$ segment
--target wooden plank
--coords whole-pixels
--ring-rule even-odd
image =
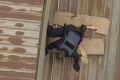
[[[98,59],[97,61],[98,57],[94,56],[95,57],[91,56],[89,58],[89,65],[88,72],[88,76],[87,80],[96,80],[97,76],[97,68],[98,64],[97,66],[98,62]]]
[[[53,54],[49,54],[51,55],[47,55],[45,58],[45,62],[44,75],[44,79],[42,80],[50,80],[52,76],[53,70]],[[50,12],[49,23],[51,24],[52,23],[52,19],[54,14],[54,10],[58,9],[57,8],[57,6],[58,0],[52,0],[51,5]],[[47,38],[48,43],[45,45],[49,44],[49,39],[51,38]],[[54,76],[54,75],[53,74],[53,76]]]
[[[67,11],[69,6],[69,0],[60,0],[59,5],[59,10],[65,12],[63,11]]]
[[[10,12],[0,11],[0,18],[12,18],[19,19],[32,20],[40,21],[41,19],[41,15],[27,14],[23,14],[20,12]]]
[[[80,62],[81,63],[79,75],[79,80],[89,80],[87,79],[88,73],[88,65],[90,64],[83,64]],[[81,9],[80,13],[83,14],[87,14],[85,13],[87,10],[87,1],[85,0],[81,0],[80,4],[81,2],[80,7],[81,5],[80,11]],[[85,37],[90,38],[91,38],[91,34],[92,30],[88,29],[87,29],[85,33]],[[89,33],[89,34],[88,35],[88,33]],[[88,63],[89,63],[89,62],[88,61]]]
[[[87,28],[91,29],[95,29],[96,31],[96,33],[103,34],[103,35],[107,35],[109,27],[109,23],[110,23],[108,19],[100,17],[91,16],[85,15],[76,15],[78,16],[74,17],[75,14],[70,13],[66,12],[63,12],[57,11],[54,16],[53,23],[54,24],[61,25],[62,27],[65,23],[68,24],[72,24],[76,26],[76,27],[80,27],[81,24],[87,25],[91,25],[92,26],[87,26]]]
[[[62,70],[63,64],[63,60],[62,59],[60,60],[55,57],[57,56],[53,56],[53,60],[52,69],[52,74],[51,72],[52,76],[51,74],[51,80],[61,80],[62,78],[62,72],[63,68]],[[67,9],[68,4],[68,0],[59,0],[58,6],[59,5],[57,10],[64,10],[64,12],[66,8]],[[63,7],[65,8],[62,8]],[[53,19],[53,18],[52,17],[52,19]]]
[[[52,55],[47,55],[49,56],[46,56],[45,62],[44,75],[44,79],[42,80],[50,80],[51,79],[52,67],[53,60],[51,56]]]
[[[83,47],[88,55],[104,55],[104,41],[103,40],[98,38],[98,39],[84,38],[82,42],[79,46],[78,49],[79,54],[80,52],[80,46]],[[96,46],[97,46],[97,47],[96,48]]]
[[[98,60],[97,80],[104,80],[104,57],[106,54],[104,56],[99,56],[99,59]],[[105,0],[101,0],[101,1],[96,1],[96,8],[95,8],[95,14],[96,16],[101,16],[101,17],[104,17],[104,13],[105,11],[104,10],[105,10],[105,5],[106,3],[105,3]],[[104,47],[104,51],[106,50],[106,43],[105,43],[106,38],[105,38],[106,36],[101,36],[101,35],[98,35],[100,38],[103,38],[104,43],[105,47]],[[101,3],[99,4],[99,3]],[[105,52],[104,52],[105,53]]]
[[[104,57],[103,56],[99,56],[98,65],[97,76],[97,80],[104,80]]]
[[[96,80],[97,76],[96,78],[97,74],[98,64],[97,66],[99,57],[97,56],[89,56],[89,61],[88,59],[89,63],[88,68],[87,80]],[[93,0],[91,1],[87,0],[88,5],[87,8],[87,12],[86,10],[87,15],[94,16],[95,16],[95,10],[96,6],[95,1],[97,0]],[[96,32],[92,30],[90,33],[91,33],[91,38],[96,38],[95,33]],[[87,34],[89,34],[88,32]]]
[[[62,60],[55,57],[55,54],[53,58],[53,63],[51,76],[51,80],[60,80],[61,78],[62,65]]]
[[[20,62],[16,62],[4,60],[5,61],[0,61],[0,69],[4,68],[15,69],[19,69],[17,70],[21,69],[34,70],[35,72],[36,68],[36,63],[30,63],[26,62],[28,63],[22,62],[18,61]]]
[[[2,18],[1,20],[0,18],[0,27],[5,28],[17,29],[30,30],[36,31],[40,31],[40,21],[36,21],[24,20],[16,19],[12,18],[6,19]]]
[[[0,11],[11,12],[19,12],[23,13],[36,14],[40,14],[42,12],[43,8],[43,6],[39,7],[41,6],[36,7],[38,6],[26,5],[21,5],[23,4],[19,5],[21,4],[8,3],[7,3],[0,1]]]
[[[12,3],[18,4],[31,5],[38,5],[43,6],[44,0],[2,0],[0,1],[5,2],[9,3],[7,2]]]
[[[0,44],[0,52],[4,52],[13,53],[23,54],[30,55],[37,55],[37,48],[39,47],[29,47],[16,45],[2,44]]]
[[[72,60],[71,69],[70,80],[79,80],[79,70],[78,72],[74,70],[73,66],[74,62]],[[69,78],[69,77],[68,76],[68,78]]]
[[[119,35],[118,42],[117,54],[116,63],[116,74],[115,72],[116,77],[115,75],[115,80],[119,80],[120,78],[120,57],[119,59],[120,55],[119,52],[120,54],[120,48],[119,50],[120,44],[119,39],[120,41],[120,37]],[[120,31],[119,34],[120,36]]]
[[[35,75],[33,73],[29,73],[19,72],[10,71],[6,71],[0,70],[0,75],[6,77],[21,78],[25,79],[23,78],[28,79],[33,79]]]
[[[40,48],[38,48],[38,61],[36,73],[36,78],[34,79],[39,80],[43,80],[43,72],[44,68],[45,54],[45,49],[44,51],[45,47],[46,35],[48,22],[50,14],[50,10],[51,4],[52,1],[50,0],[46,0],[45,3],[44,12],[43,16],[43,20],[41,22],[42,24],[40,25],[44,27],[41,28],[41,32],[39,37],[40,39],[39,40],[39,44],[43,46]]]
[[[12,37],[6,36],[0,36],[0,44],[4,44],[17,45],[25,46],[32,47],[30,46],[38,47],[38,40],[37,39],[25,38],[16,37],[10,36]]]
[[[69,12],[74,13],[76,13],[77,7],[77,0],[76,1],[74,0],[70,0],[69,3]]]
[[[87,74],[88,71],[88,64],[81,64],[80,67],[79,80],[89,80],[87,79],[88,73]]]
[[[39,37],[39,32],[37,31],[23,30],[16,29],[2,28],[0,26],[0,35],[3,36],[16,36],[29,38],[33,38],[38,39]],[[19,35],[18,36],[18,34],[19,34]]]
[[[8,77],[1,76],[0,79],[1,80],[35,80],[33,79],[24,79],[20,78]]]
[[[111,15],[112,13],[111,25],[110,29],[109,40],[108,45],[109,43],[108,47],[107,51],[108,51],[107,59],[105,60],[107,60],[106,71],[106,76],[105,74],[106,78],[104,79],[109,80],[116,80],[114,79],[115,75],[115,71],[116,65],[115,67],[116,63],[115,65],[116,61],[116,57],[117,53],[118,42],[117,44],[118,41],[119,31],[120,30],[119,25],[119,18],[118,17],[120,14],[119,10],[120,10],[119,8],[120,6],[119,4],[120,2],[119,0],[114,0],[113,2],[112,0],[113,6],[112,12]]]
[[[71,72],[71,66],[73,65],[71,59],[72,58],[69,58],[65,57],[63,61],[63,65],[62,70],[61,80],[70,80]],[[73,67],[72,66],[72,68],[73,68]]]
[[[24,55],[23,53],[23,55],[19,54],[7,53],[0,53],[0,60],[3,61],[10,60],[8,61],[16,62],[20,62],[18,61],[23,62],[32,63],[36,63],[37,56]]]

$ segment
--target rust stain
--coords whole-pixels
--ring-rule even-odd
[[[1,51],[5,51],[9,49],[7,47],[3,47],[1,48],[0,49]]]
[[[23,27],[25,25],[21,23],[16,23],[15,26],[18,27]]]
[[[12,8],[8,6],[0,6],[0,10],[3,11],[10,11],[14,8]]]
[[[24,11],[22,12],[27,11],[26,9],[22,8],[20,9],[17,9],[17,11]]]
[[[9,54],[8,59],[12,61],[17,61],[21,59],[19,56],[14,55],[10,55]]]
[[[32,61],[32,63],[36,63],[37,58],[33,57],[22,57],[14,55],[9,55],[8,58],[9,60],[14,61],[23,61],[31,63]]]
[[[19,37],[16,37],[12,36],[8,38],[8,41],[15,45],[20,45],[25,42]]]
[[[4,33],[2,32],[4,31],[0,29],[0,34]]]
[[[0,37],[0,41],[3,41],[2,37],[1,39]]]
[[[41,15],[37,15],[29,14],[23,13],[25,14],[21,14],[21,12],[6,12],[0,11],[0,18],[12,18],[21,19],[34,20],[40,21],[41,19]]]
[[[24,54],[26,50],[24,48],[16,47],[12,50],[10,51],[15,52],[19,52]]]
[[[20,72],[8,71],[0,71],[0,75],[6,77],[4,76],[9,77],[20,78],[24,78],[31,79],[35,77],[35,73],[30,73]]]
[[[24,34],[24,32],[18,31],[16,31],[16,35],[23,36]]]

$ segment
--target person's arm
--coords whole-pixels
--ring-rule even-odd
[[[63,37],[65,28],[63,27],[58,28],[54,28],[52,25],[48,25],[47,35],[51,37]]]

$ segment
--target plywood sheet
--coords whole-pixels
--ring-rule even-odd
[[[65,23],[68,24],[72,24],[78,27],[80,27],[81,23],[82,24],[88,25],[87,28],[94,29],[98,30],[95,32],[98,33],[106,35],[108,32],[109,27],[109,23],[110,23],[108,19],[100,17],[91,16],[85,15],[79,15],[75,16],[75,14],[66,12],[56,12],[54,16],[53,23],[53,24],[62,25],[62,27]]]
[[[104,53],[104,41],[101,39],[94,39],[90,38],[92,39],[88,38],[84,38],[86,39],[83,39],[82,43],[80,44],[78,48],[78,52],[79,52],[80,46],[84,48],[84,49],[88,55],[103,55]]]

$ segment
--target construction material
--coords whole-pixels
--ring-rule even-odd
[[[99,17],[84,15],[80,15],[74,16],[74,14],[73,13],[63,12],[56,12],[54,16],[53,23],[53,24],[62,25],[62,27],[65,23],[68,24],[72,24],[78,27],[80,27],[81,24],[87,25],[87,28],[94,29],[96,30],[96,33],[103,34],[103,35],[107,35],[109,27],[109,23],[110,23],[108,19]]]

